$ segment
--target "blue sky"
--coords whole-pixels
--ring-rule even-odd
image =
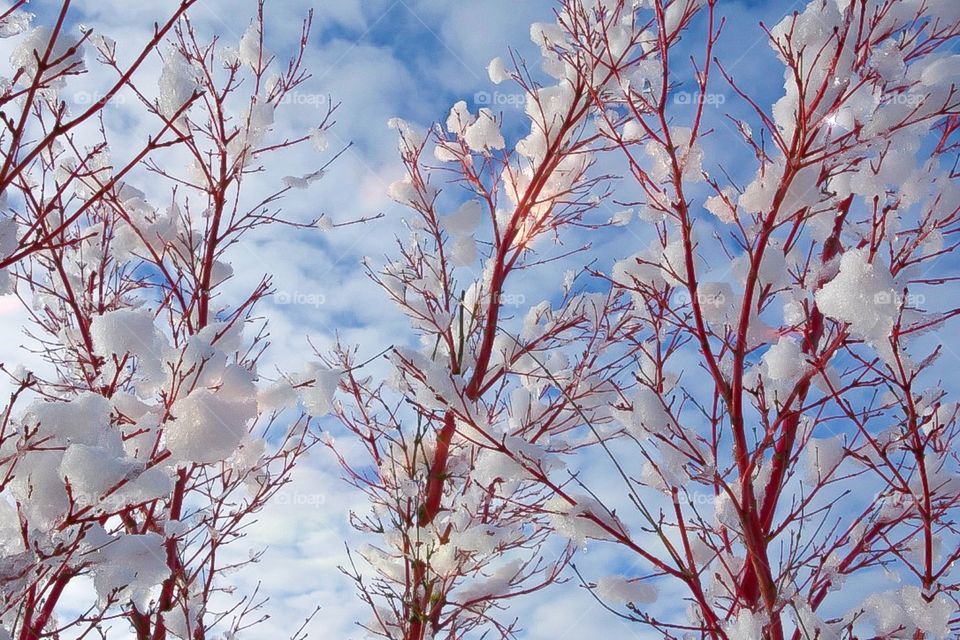
[[[342,103],[332,135],[333,147],[354,144],[319,184],[285,199],[287,214],[302,221],[323,212],[340,221],[383,213],[376,223],[327,232],[278,229],[255,236],[231,256],[237,276],[224,293],[240,295],[268,269],[280,294],[313,301],[289,305],[276,298],[261,309],[271,325],[273,346],[264,367],[300,370],[309,337],[322,349],[330,345],[338,332],[343,342],[363,345],[361,355],[370,356],[390,345],[413,342],[402,319],[364,275],[359,261],[366,256],[379,265],[403,230],[404,210],[386,197],[386,186],[401,175],[395,135],[385,123],[395,115],[422,126],[444,119],[452,103],[463,98],[474,107],[478,93],[510,95],[511,87],[491,85],[484,68],[493,56],[507,56],[511,47],[533,63],[539,58],[528,34],[531,21],[550,21],[555,3],[544,0],[330,0],[318,3],[296,0],[268,1],[267,47],[282,54],[298,34],[300,17],[312,7],[316,13],[307,60],[314,77],[302,87],[303,101],[277,113],[278,127],[296,131],[312,126],[327,95]],[[344,540],[359,545],[344,516],[351,510],[364,511],[365,503],[340,482],[335,460],[318,449],[297,473],[294,481],[233,552],[246,556],[246,547],[269,547],[265,561],[236,575],[241,591],[249,592],[261,580],[271,617],[256,637],[285,637],[319,604],[321,612],[307,628],[315,638],[361,638],[354,623],[367,613],[337,566],[345,561]],[[782,70],[757,23],[770,25],[802,6],[802,2],[745,0],[721,2],[720,14],[728,19],[715,53],[733,76],[765,107],[782,95]],[[518,603],[515,608],[527,630],[520,637],[531,640],[573,640],[601,633],[620,638],[652,638],[640,627],[629,627],[592,603],[572,581]],[[755,170],[748,155],[744,163],[728,150],[743,148],[724,113],[756,122],[748,107],[739,102],[717,73],[712,86],[724,99],[723,109],[707,109],[707,122],[714,132],[704,140],[707,172],[718,170],[717,157],[735,180],[746,183]],[[75,3],[87,22],[123,43],[125,33],[132,41],[176,3],[171,0],[145,3],[116,0],[84,0]],[[240,38],[256,5],[249,0],[202,0],[192,15],[201,27],[229,42]],[[647,246],[650,236],[639,227],[600,233],[592,239],[606,266]],[[324,160],[299,152],[263,173],[262,182],[311,171]],[[586,573],[611,566],[625,566],[614,550],[593,544],[577,561]],[[108,124],[124,136],[144,138],[149,126],[121,109]],[[703,56],[695,38],[687,38],[675,58],[689,89],[689,55]],[[540,271],[512,286],[533,296],[556,274]],[[519,130],[523,113],[504,100],[505,133]],[[663,593],[658,607],[678,607],[680,594]],[[23,322],[23,316],[9,310],[4,317],[12,324]],[[13,346],[3,346],[0,355],[10,361]],[[347,453],[357,453],[347,438],[340,438]],[[342,436],[335,425],[326,424],[336,436]],[[586,475],[602,473],[587,466]],[[628,187],[618,197],[630,199]],[[611,215],[615,205],[597,215]]]

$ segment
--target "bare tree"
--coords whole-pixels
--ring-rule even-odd
[[[612,421],[603,406],[616,399],[611,372],[630,362],[601,357],[625,328],[615,318],[618,304],[606,294],[577,294],[571,291],[577,274],[571,272],[560,304],[526,304],[522,294],[511,293],[510,281],[569,255],[546,255],[537,247],[571,227],[596,228],[585,216],[594,209],[606,176],[590,177],[594,150],[604,142],[590,122],[594,92],[613,80],[613,72],[594,74],[585,58],[575,74],[566,75],[543,33],[544,62],[559,71],[552,86],[541,86],[523,67],[511,74],[499,59],[490,66],[498,82],[509,78],[526,97],[528,136],[506,151],[499,117],[487,108],[473,114],[464,101],[456,103],[445,122],[422,135],[406,121],[394,120],[406,175],[390,187],[390,196],[413,211],[410,239],[398,239],[397,257],[381,269],[370,267],[370,275],[410,319],[422,349],[391,348],[389,358],[395,376],[386,384],[363,374],[354,349],[341,348],[326,360],[335,377],[339,370],[348,401],[338,412],[341,421],[362,440],[370,460],[359,468],[343,459],[348,481],[369,495],[373,514],[353,517],[358,530],[381,537],[363,556],[375,571],[373,580],[356,564],[348,570],[374,615],[365,626],[376,637],[416,640],[427,638],[512,637],[520,627],[499,611],[513,598],[539,590],[558,579],[573,550],[572,543],[549,544],[550,508],[556,489],[538,481],[564,465],[563,458],[583,444],[583,415],[605,425]]]
[[[88,29],[77,39],[66,35],[70,2],[64,2],[55,27],[28,27],[29,16],[9,11],[2,20],[5,34],[21,38],[13,83],[4,93],[5,119],[1,188],[14,215],[4,221],[5,262],[32,321],[29,333],[45,368],[4,368],[16,389],[4,410],[0,440],[0,625],[1,636],[29,639],[106,633],[113,623],[140,639],[205,638],[212,628],[235,633],[258,622],[263,599],[255,593],[223,599],[234,591],[225,575],[239,566],[225,558],[223,547],[241,538],[254,515],[288,480],[296,461],[317,442],[308,426],[311,416],[297,408],[298,392],[314,389],[310,378],[264,382],[256,368],[270,337],[255,307],[272,289],[266,276],[244,298],[228,299],[223,285],[231,278],[230,249],[250,231],[265,225],[333,226],[323,215],[305,224],[280,217],[281,198],[321,177],[325,166],[254,198],[245,187],[272,157],[306,144],[325,151],[336,105],[328,100],[314,128],[291,140],[273,132],[274,112],[310,77],[302,64],[312,16],[304,21],[292,59],[281,65],[264,46],[264,3],[238,44],[200,35],[186,13],[193,2],[184,1],[130,64],[123,64],[115,42]],[[122,91],[139,105],[143,117],[156,121],[156,132],[137,153],[112,143],[103,108]],[[85,71],[83,49],[93,44],[97,72],[117,79],[103,97],[75,116],[62,98],[73,76]],[[62,607],[64,591],[81,577],[93,578],[87,611],[69,616]],[[150,55],[162,56],[160,79],[147,82],[135,72]]]
[[[445,172],[479,202],[485,221],[463,224],[474,212],[439,215],[448,205],[419,161],[424,142],[401,127],[408,176],[391,191],[418,212],[413,238],[377,278],[413,321],[423,352],[395,351],[393,386],[417,413],[426,451],[422,474],[432,480],[405,493],[421,516],[419,526],[457,517],[455,496],[477,464],[447,472],[450,443],[463,443],[514,462],[517,497],[492,484],[492,491],[529,509],[532,527],[548,512],[553,529],[575,543],[591,539],[616,545],[635,560],[635,573],[580,577],[593,595],[618,616],[651,627],[662,638],[951,638],[958,628],[958,426],[939,358],[949,346],[931,337],[959,312],[951,292],[960,205],[957,196],[958,64],[948,51],[960,33],[960,11],[948,2],[814,0],[764,33],[785,69],[782,98],[767,109],[715,55],[725,22],[715,0],[568,1],[559,5],[556,22],[532,28],[555,86],[539,87],[522,60],[491,62],[491,80],[516,79],[525,92],[532,134],[505,153],[493,113],[470,114],[459,104],[435,143]],[[633,208],[612,218],[623,225],[638,208],[650,243],[605,273],[586,251],[586,276],[608,283],[607,294],[574,294],[567,283],[561,299],[529,310],[527,328],[546,318],[547,334],[514,332],[502,313],[507,277],[532,259],[531,240],[581,223],[583,211],[606,199]],[[430,566],[419,574],[396,570],[389,579],[404,586],[398,637],[419,638],[448,632],[426,608],[434,593]],[[624,164],[623,196],[612,197],[590,173],[588,149]],[[455,286],[453,264],[473,265],[472,238],[478,226],[485,250],[483,273],[471,287]],[[588,482],[580,469],[601,458],[622,489]],[[900,582],[852,596],[841,585],[886,575]],[[732,127],[744,143],[743,152],[711,144],[719,127]],[[692,36],[703,53],[688,72],[677,51]],[[667,585],[684,589],[686,606],[653,603]],[[373,451],[380,436],[363,419],[354,428]],[[729,95],[753,115],[739,119],[723,106]],[[515,392],[523,398],[519,416],[506,401]],[[391,469],[392,449],[378,450]],[[448,543],[434,533],[433,549]]]

